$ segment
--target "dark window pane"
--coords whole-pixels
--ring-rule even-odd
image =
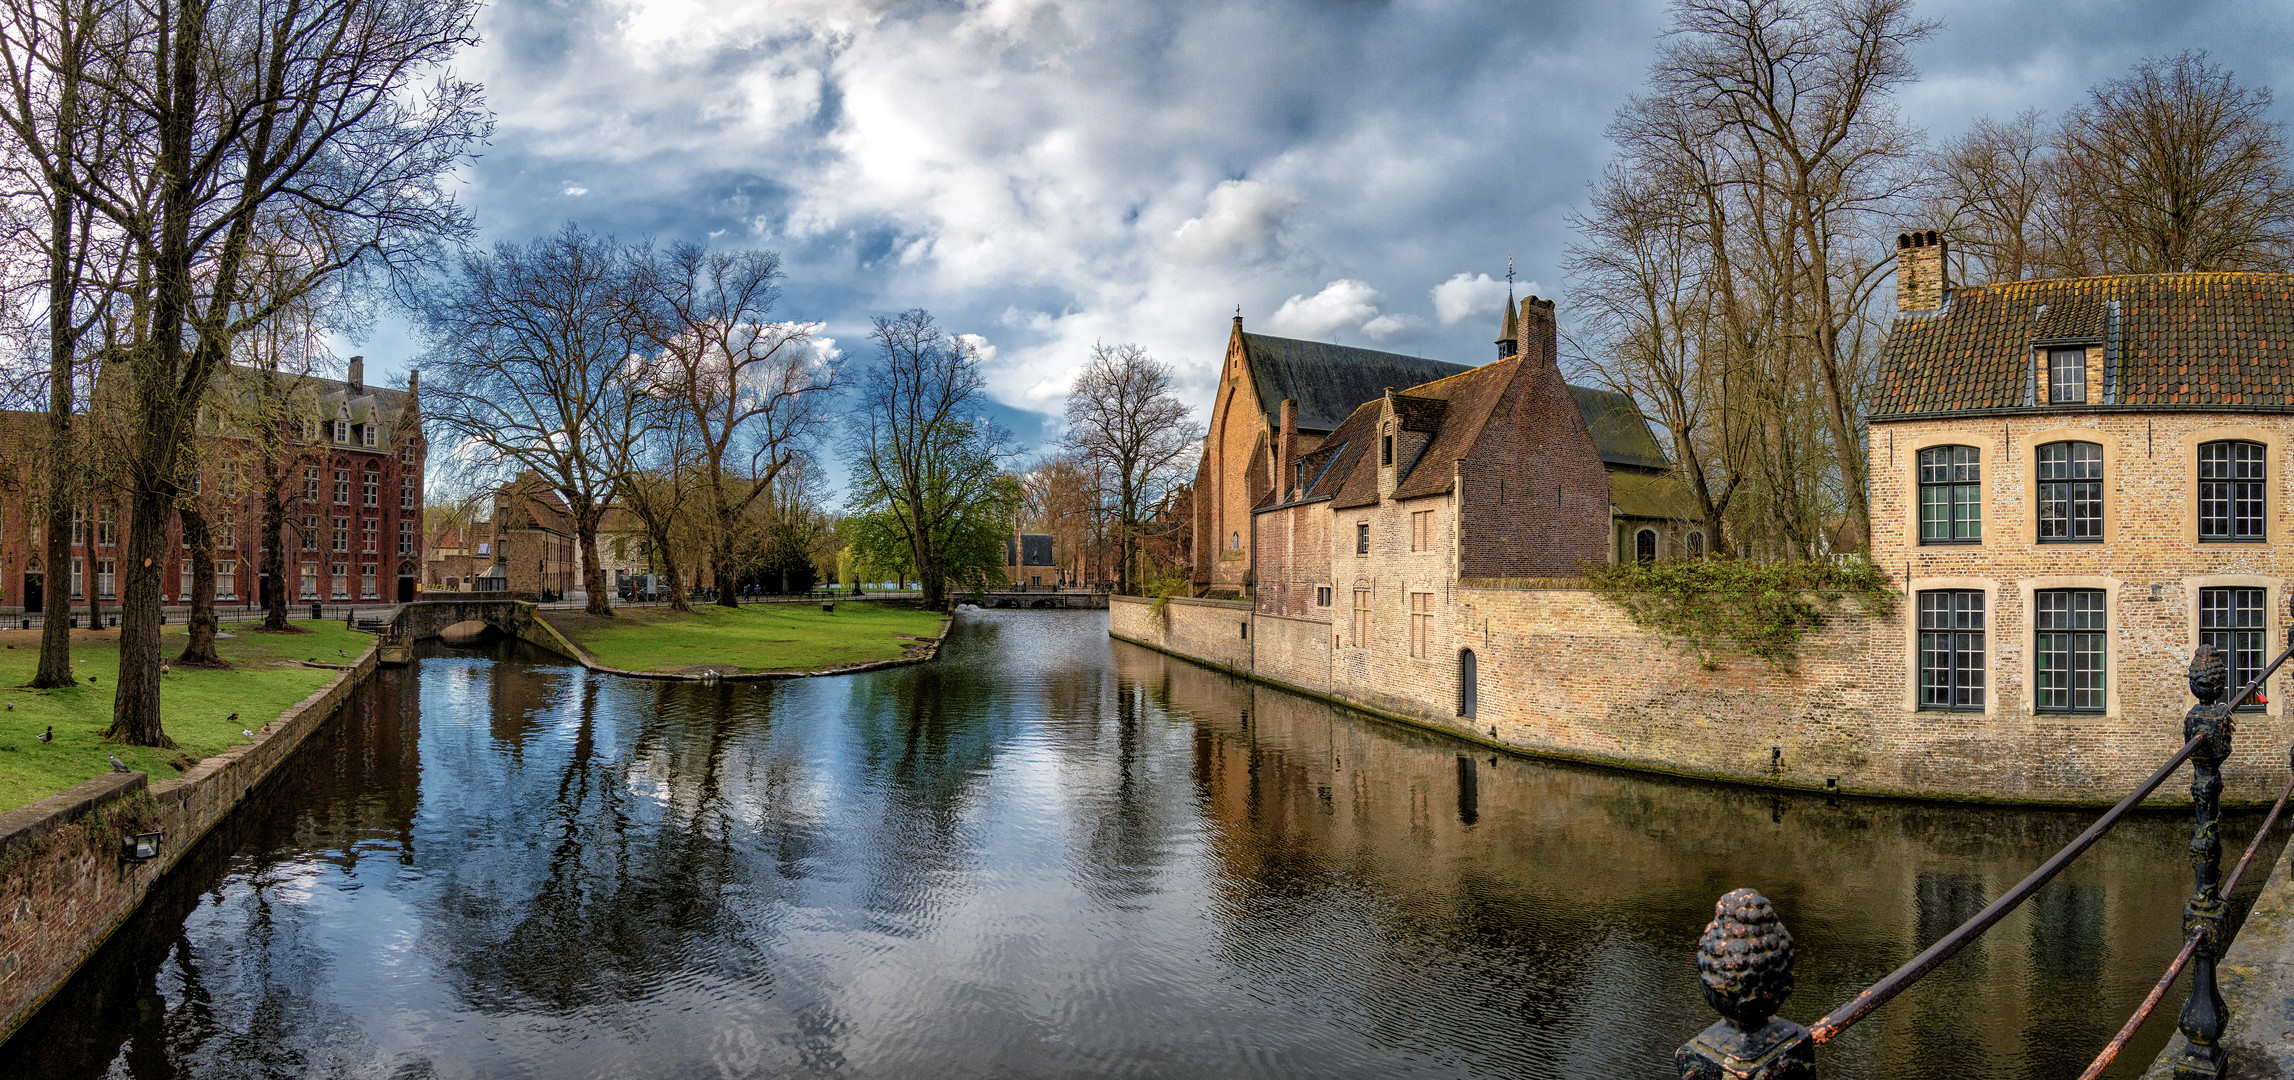
[[[2229,684],[2233,693],[2242,688],[2262,669],[2266,628],[2265,590],[2258,588],[2208,588],[2200,592],[2200,641],[2223,651],[2228,662]],[[2260,708],[2250,702],[2245,708]]]
[[[2036,706],[2043,711],[2101,711],[2107,706],[2104,662],[2106,629],[2105,593],[2099,590],[2049,590],[2036,594],[2035,637],[2037,683],[2034,696]]]
[[[1920,450],[1917,469],[1919,484],[1919,538],[1921,543],[1979,542],[1981,535],[1980,451],[1973,447],[1947,446]]]
[[[2038,500],[2039,540],[2100,540],[2102,536],[2103,470],[2100,444],[2072,442],[2047,444],[2039,448],[2037,496]]]
[[[2262,444],[2240,441],[2206,443],[2200,447],[2198,466],[2199,534],[2205,540],[2262,540],[2266,538],[2265,509],[2266,452]]]
[[[1981,709],[1984,704],[1984,652],[1985,646],[1983,593],[1975,590],[1922,591],[1919,595],[1919,707],[1934,709]]]

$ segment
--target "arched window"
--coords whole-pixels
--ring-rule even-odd
[[[1700,558],[1704,556],[1705,550],[1704,534],[1699,531],[1692,531],[1687,534],[1686,546],[1688,557],[1693,558]]]
[[[1919,542],[1923,544],[1980,542],[1981,533],[1981,499],[1980,450],[1967,446],[1942,446],[1920,450],[1918,462]]]
[[[2265,494],[2266,451],[2264,445],[2248,441],[2220,441],[2203,444],[2199,449],[2198,471],[2199,535],[2202,540],[2259,542],[2266,539]]]
[[[1459,667],[1458,716],[1471,720],[1477,717],[1478,705],[1478,673],[1476,656],[1471,649],[1461,650],[1459,657]]]
[[[1635,536],[1635,561],[1645,564],[1653,563],[1657,556],[1657,537],[1655,531],[1650,529],[1640,529]]]
[[[2095,542],[2103,539],[2103,489],[2104,471],[2101,445],[2088,442],[2057,442],[2038,447],[2038,539],[2042,542]]]
[[[1240,546],[1239,537],[1239,530],[1231,533],[1230,545],[1231,549],[1238,550]]]

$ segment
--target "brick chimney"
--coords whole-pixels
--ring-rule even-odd
[[[1898,312],[1925,312],[1938,310],[1942,306],[1946,290],[1945,271],[1946,248],[1942,237],[1936,230],[1900,233],[1897,243],[1897,268],[1896,297]]]
[[[1279,411],[1280,425],[1275,442],[1274,455],[1275,478],[1273,487],[1277,495],[1277,502],[1289,501],[1291,486],[1290,467],[1295,455],[1295,446],[1297,435],[1297,401],[1287,398],[1281,402]]]
[[[1557,326],[1553,301],[1533,296],[1521,300],[1518,324],[1518,352],[1527,366],[1553,366],[1557,361]]]
[[[354,392],[363,391],[363,356],[354,356],[349,359],[347,382],[350,390]]]

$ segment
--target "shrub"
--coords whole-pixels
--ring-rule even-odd
[[[1895,594],[1886,576],[1861,558],[1839,562],[1801,561],[1757,562],[1719,557],[1650,563],[1618,563],[1589,568],[1585,575],[1595,593],[1624,609],[1637,625],[1695,653],[1704,667],[1715,668],[1718,655],[1734,651],[1755,656],[1782,670],[1796,662],[1800,638],[1821,620],[1824,608],[1817,601],[1833,602],[1852,596],[1867,617],[1884,617],[1893,611]]]

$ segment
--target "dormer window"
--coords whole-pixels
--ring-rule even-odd
[[[2086,376],[2087,372],[2087,351],[2084,347],[2052,348],[2048,354],[2048,375],[2049,403],[2054,404],[2083,404],[2087,402]]]
[[[377,425],[370,423],[359,426],[360,432],[360,444],[367,447],[373,447],[377,445],[378,437]]]
[[[303,439],[307,442],[316,442],[320,438],[319,427],[319,422],[315,420],[305,420],[303,427]]]
[[[334,442],[341,443],[348,443],[351,438],[351,426],[346,420],[337,420],[332,423],[331,437]]]

